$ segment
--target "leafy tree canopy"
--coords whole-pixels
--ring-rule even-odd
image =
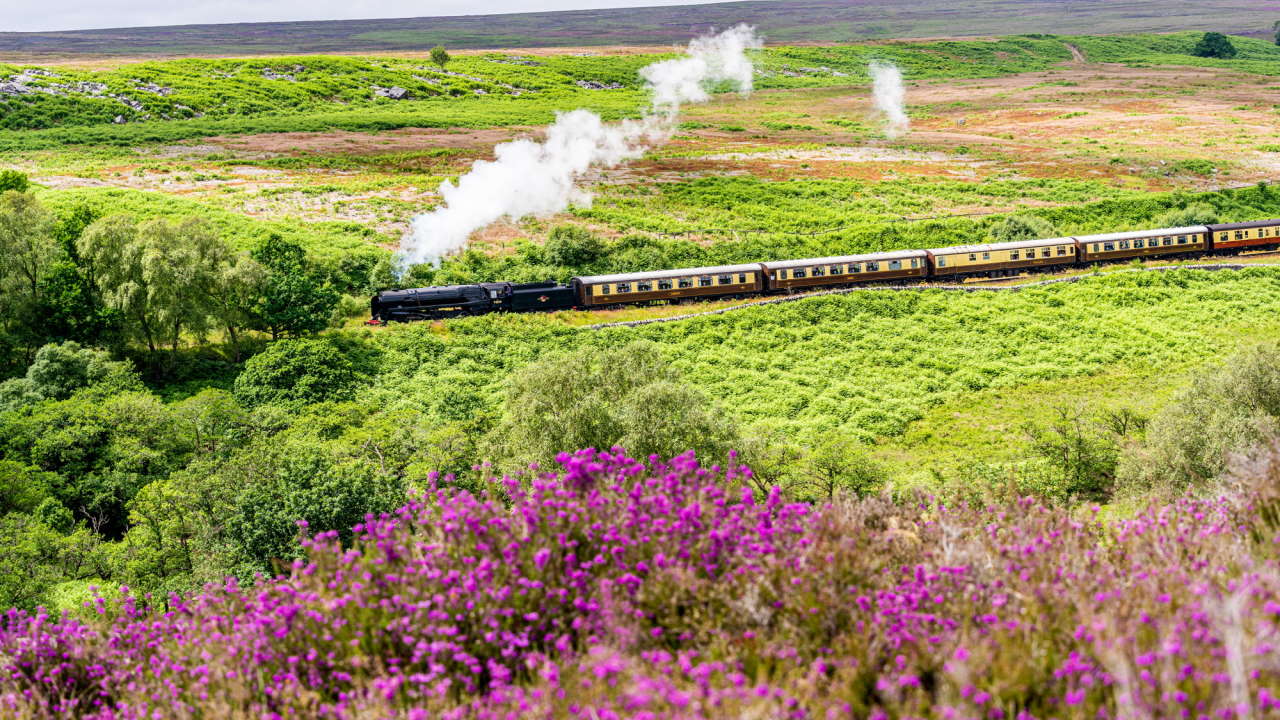
[[[662,354],[658,346],[650,342],[635,342],[608,349],[591,348],[537,362],[519,371],[511,378],[505,401],[504,420],[488,438],[495,456],[514,467],[551,461],[562,448],[623,446],[638,456],[655,454],[669,458],[693,449],[713,462],[723,460],[737,438],[736,427],[711,401],[681,379]]]
[[[288,335],[298,335],[318,332],[328,326],[339,297],[337,292],[326,286],[315,270],[308,265],[305,252],[301,246],[272,234],[253,250],[252,257],[267,270],[260,303],[255,311],[259,329],[269,331],[274,339]]]
[[[274,342],[265,350],[247,361],[244,370],[235,382],[234,393],[239,402],[247,406],[270,404],[297,406],[319,402],[348,400],[353,397],[361,376],[353,362],[336,342],[328,338],[310,338],[306,339],[288,339]]]
[[[4,170],[0,170],[0,193],[10,191],[25,192],[29,186],[29,181],[26,175],[20,171],[9,169]]]
[[[1238,51],[1226,36],[1221,33],[1207,31],[1191,52],[1198,57],[1224,59],[1231,59],[1237,56]]]
[[[451,56],[443,46],[437,45],[431,49],[430,54],[431,61],[437,65],[443,70],[451,60]]]

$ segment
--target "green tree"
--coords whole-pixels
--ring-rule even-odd
[[[56,480],[53,475],[11,460],[0,460],[0,516],[12,513],[31,513],[51,496],[51,486]]]
[[[27,176],[23,173],[19,171],[11,169],[0,170],[0,193],[11,191],[15,191],[21,193],[25,193],[29,187],[29,181]]]
[[[59,218],[53,230],[54,237],[60,250],[59,258],[48,267],[39,281],[39,301],[33,316],[29,321],[34,335],[38,335],[44,342],[70,340],[93,345],[112,345],[118,340],[121,316],[103,304],[82,263],[77,245],[84,232],[96,218],[94,211],[81,204]]]
[[[1273,30],[1273,37],[1276,45],[1280,45],[1280,21],[1276,21],[1273,24],[1272,32]]]
[[[305,252],[300,245],[285,240],[273,233],[253,250],[252,257],[267,270],[261,298],[255,310],[256,327],[269,332],[273,340],[288,335],[298,335],[319,332],[327,327],[339,298],[337,292],[325,286],[318,273],[308,265]]]
[[[234,393],[238,401],[246,406],[269,404],[296,406],[327,401],[340,401],[352,398],[362,376],[344,351],[333,339],[317,338],[280,340],[271,344],[262,352],[249,359],[235,382]]]
[[[28,330],[40,298],[40,284],[44,274],[57,257],[57,247],[53,235],[53,218],[33,195],[10,190],[0,194],[0,321],[9,332],[29,336]],[[27,337],[27,348],[39,343],[33,338]]]
[[[446,66],[451,60],[451,56],[443,46],[437,45],[430,50],[430,60],[444,70]]]
[[[588,447],[605,448],[620,445],[635,456],[643,457],[652,454],[668,457],[693,449],[710,462],[723,461],[737,440],[736,428],[714,404],[696,390],[684,383],[654,343],[636,342],[608,349],[585,349],[572,354],[549,358],[521,369],[510,378],[501,421],[488,437],[489,451],[509,468],[549,462],[560,452]]]
[[[97,387],[99,397],[126,391],[142,390],[141,380],[127,362],[111,361],[106,352],[80,347],[75,341],[62,344],[49,344],[39,349],[24,376],[0,383],[0,411],[52,400],[63,400],[84,389]]]
[[[843,435],[833,434],[824,436],[806,453],[804,465],[808,476],[794,487],[794,492],[804,500],[831,501],[839,494],[848,494],[858,497],[864,497],[876,492],[887,478],[887,471],[869,456],[865,448],[853,438]]]
[[[183,466],[191,458],[190,438],[175,421],[171,410],[159,399],[145,392],[126,392],[100,395],[91,387],[61,401],[47,401],[29,408],[27,412],[0,415],[0,451],[6,458],[58,475],[51,485],[52,495],[95,531],[111,538],[119,538],[127,527],[126,503],[143,487]]]
[[[45,399],[58,400],[66,399],[79,390],[108,383],[107,393],[142,390],[142,384],[128,362],[112,361],[106,352],[82,347],[73,341],[46,345],[37,352],[33,362],[27,369],[26,378],[31,384],[31,389]]]
[[[1193,49],[1192,54],[1198,57],[1224,59],[1236,58],[1238,51],[1226,36],[1217,32],[1206,32]]]
[[[257,310],[266,291],[267,275],[265,268],[245,254],[237,254],[221,266],[216,276],[212,277],[209,294],[210,311],[219,325],[226,331],[233,357],[237,363],[240,359],[240,332],[257,326]]]
[[[1119,441],[1142,423],[1130,412],[1111,413],[1102,421],[1089,420],[1080,410],[1061,407],[1056,409],[1053,420],[1046,425],[1026,424],[1023,429],[1029,441],[1030,452],[1045,462],[1051,474],[1046,492],[1053,500],[1103,502],[1109,498],[1114,485],[1120,453]]]
[[[577,269],[587,268],[604,258],[608,249],[599,237],[585,229],[570,225],[561,225],[552,230],[545,244],[546,261],[553,265]]]
[[[1192,382],[1147,423],[1145,442],[1126,449],[1118,471],[1121,481],[1128,490],[1146,491],[1159,488],[1177,493],[1190,486],[1200,485],[1222,475],[1232,454],[1245,451],[1280,433],[1280,345],[1260,344],[1239,351],[1221,363],[1209,366],[1196,373]]]
[[[117,310],[126,318],[131,330],[153,352],[163,343],[175,354],[185,331],[200,337],[211,327],[217,308],[214,299],[233,256],[228,248],[199,218],[188,218],[174,224],[159,218],[138,224],[131,216],[112,216],[95,222],[81,236],[76,248],[86,264],[87,274],[108,306]]]
[[[1170,210],[1155,217],[1151,222],[1151,227],[1168,228],[1213,224],[1220,222],[1220,214],[1208,203],[1199,202],[1190,204],[1183,208]]]

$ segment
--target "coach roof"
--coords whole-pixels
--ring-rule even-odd
[[[934,255],[949,255],[1030,248],[1035,248],[1068,244],[1074,245],[1075,239],[1067,236],[1058,238],[1040,239],[1002,243],[969,245],[935,248],[926,251]]]
[[[747,264],[703,267],[679,269],[579,277],[575,279],[584,284],[590,285],[603,283],[630,282],[651,279],[661,279],[752,272],[761,272],[761,264]]]
[[[1271,220],[1252,221],[1246,222],[1219,224],[1212,224],[1207,226],[1210,230],[1215,231],[1245,229],[1250,229],[1262,227],[1280,226],[1280,219],[1269,219]]]
[[[1210,230],[1205,226],[1187,226],[1182,227],[1112,233],[1082,236],[1075,238],[1082,243],[1090,243],[1116,241],[1140,238],[1206,233]]]
[[[763,263],[767,268],[787,268],[839,264],[886,261],[917,258],[924,259],[928,254],[922,250],[904,250],[900,251],[855,255],[825,257],[767,262]]]

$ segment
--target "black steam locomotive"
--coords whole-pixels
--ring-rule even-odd
[[[403,322],[499,312],[529,312],[571,309],[578,303],[573,288],[552,282],[534,283],[495,282],[470,285],[458,285],[418,288],[380,292],[371,299],[371,316],[375,322],[382,323],[396,321]]]

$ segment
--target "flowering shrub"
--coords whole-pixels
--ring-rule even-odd
[[[0,714],[16,717],[140,718],[145,717],[517,718],[882,717],[1003,718],[1195,716],[1250,717],[1280,709],[1280,576],[1276,560],[1279,460],[1262,460],[1254,481],[1216,500],[1187,498],[1114,524],[1024,502],[986,508],[894,503],[878,498],[814,508],[740,490],[747,469],[702,468],[688,455],[666,463],[589,450],[561,456],[562,470],[523,483],[507,479],[492,497],[442,489],[416,498],[392,515],[366,518],[347,549],[330,532],[312,536],[289,574],[245,589],[232,582],[146,609],[127,593],[97,601],[93,620],[10,611],[0,622]]]

